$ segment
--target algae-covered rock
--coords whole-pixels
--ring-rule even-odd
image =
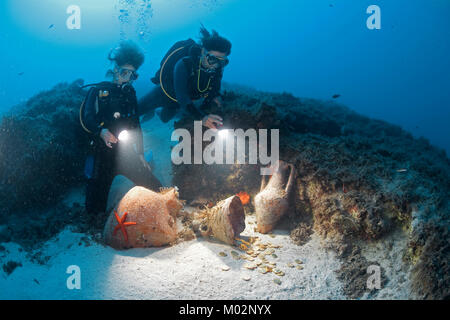
[[[55,204],[68,190],[82,181],[83,177],[83,168],[88,144],[87,137],[83,132],[79,122],[79,109],[86,92],[79,87],[82,82],[78,81],[71,84],[59,84],[52,89],[41,93],[31,98],[24,104],[14,109],[16,113],[2,116],[0,127],[0,204],[0,216],[20,211],[43,208],[51,204]]]
[[[334,249],[345,264],[350,263],[350,252],[356,252],[353,257],[364,259],[357,247],[363,248],[394,234],[410,239],[409,246],[402,249],[407,257],[409,252],[414,252],[413,259],[405,259],[407,266],[413,266],[411,298],[447,298],[450,281],[447,262],[449,256],[440,249],[450,242],[446,232],[449,228],[450,161],[443,150],[434,147],[424,138],[416,139],[398,126],[379,120],[370,119],[334,102],[297,98],[287,93],[272,94],[228,86],[229,90],[223,94],[223,108],[213,106],[204,111],[222,116],[226,128],[257,129],[280,129],[280,159],[294,165],[297,177],[294,204],[286,218],[294,240],[300,236],[304,238],[310,228],[321,236],[329,246]],[[174,182],[180,189],[181,196],[188,200],[193,200],[200,196],[207,201],[213,201],[246,190],[254,200],[259,190],[257,182],[260,178],[259,164],[235,165],[173,165]],[[178,128],[186,128],[192,131],[193,119],[184,118],[174,124]],[[353,269],[344,267],[339,277],[345,281],[352,278]],[[364,290],[360,288],[348,296],[360,297]],[[441,266],[443,271],[437,271],[436,265]]]

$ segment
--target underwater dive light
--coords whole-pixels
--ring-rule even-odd
[[[225,139],[227,138],[229,134],[229,130],[227,129],[220,129],[218,133],[218,134],[221,139]]]
[[[122,130],[124,131],[121,131],[118,137],[119,140],[124,142],[128,141],[129,137],[129,132],[126,130]]]

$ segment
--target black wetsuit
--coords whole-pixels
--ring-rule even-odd
[[[86,196],[86,210],[90,213],[105,212],[110,188],[114,177],[120,174],[131,180],[134,184],[158,191],[161,184],[139,157],[144,154],[143,145],[143,137],[142,130],[140,125],[136,94],[134,88],[130,85],[120,86],[110,82],[103,82],[91,88],[88,94],[84,108],[84,124],[87,129],[92,132],[92,151],[94,158],[92,171],[87,183]],[[126,129],[130,134],[129,140],[125,142],[112,143],[112,148],[108,147],[100,137],[100,133],[103,128],[108,129],[117,139],[121,131]]]
[[[210,103],[215,98],[220,95],[220,90],[223,73],[223,68],[218,69],[211,73],[207,72],[200,68],[200,58],[201,48],[195,45],[191,50],[190,55],[179,60],[174,67],[173,74],[164,85],[165,90],[178,101],[176,102],[169,98],[162,90],[161,85],[157,85],[145,96],[139,102],[139,106],[140,114],[151,118],[156,108],[163,107],[160,117],[164,123],[170,120],[179,112],[189,114],[199,121],[207,114],[201,109]],[[192,101],[204,98],[202,105],[197,108]]]

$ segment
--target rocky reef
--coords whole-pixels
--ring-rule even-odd
[[[84,81],[78,80],[71,84],[61,83],[50,90],[39,93],[21,105],[13,107],[11,111],[2,117],[0,127],[0,216],[5,231],[0,233],[0,239],[16,241],[28,247],[50,238],[68,224],[83,211],[80,206],[70,207],[60,202],[70,189],[83,184],[83,169],[87,151],[87,138],[79,124],[79,109],[86,92],[81,87]]]
[[[335,103],[295,97],[287,93],[267,93],[235,87],[224,92],[222,110],[214,107],[207,111],[223,115],[225,128],[256,129],[280,129],[280,159],[295,166],[295,179],[291,199],[291,208],[278,223],[278,227],[290,230],[292,240],[299,245],[308,242],[311,234],[316,232],[323,240],[323,247],[336,252],[342,263],[341,269],[336,271],[338,277],[345,285],[345,292],[349,298],[359,298],[367,292],[362,284],[355,280],[360,274],[366,274],[367,265],[382,264],[364,253],[379,245],[385,253],[397,248],[402,255],[399,270],[407,274],[411,283],[410,298],[427,299],[445,299],[450,297],[449,199],[450,189],[450,161],[443,150],[434,147],[424,138],[417,139],[397,126],[360,115],[344,106]],[[84,162],[87,151],[87,138],[79,125],[78,114],[85,91],[80,88],[81,80],[70,84],[60,84],[48,91],[40,93],[2,119],[0,127],[0,218],[0,241],[12,241],[31,246],[52,236],[70,223],[85,231],[92,227],[83,217],[83,206],[75,204],[71,206],[61,203],[61,199],[74,187],[82,187]],[[259,165],[245,164],[217,165],[173,165],[173,184],[179,188],[180,199],[187,200],[191,205],[214,203],[243,191],[250,194],[252,201],[260,189],[261,178]],[[185,118],[175,122],[175,127],[193,130],[193,119]],[[390,281],[386,268],[381,266],[383,284]],[[246,208],[247,212],[256,210],[251,201]],[[376,291],[371,291],[368,296],[376,298]]]
[[[38,94],[22,105],[14,108],[15,112],[5,116],[1,119],[0,132],[0,179],[0,201],[2,205],[0,209],[0,216],[19,210],[43,208],[60,200],[67,190],[82,180],[84,162],[86,153],[86,135],[84,135],[80,126],[78,117],[80,105],[85,95],[85,91],[80,88],[82,81],[78,81],[71,84],[59,84],[52,89]]]
[[[296,173],[295,195],[292,200],[292,209],[284,220],[293,241],[301,245],[306,242],[313,231],[322,237],[324,246],[335,251],[343,262],[343,267],[338,272],[339,277],[348,283],[346,291],[351,298],[360,298],[365,292],[354,280],[354,275],[365,274],[367,266],[376,262],[368,263],[361,253],[361,249],[385,242],[394,235],[407,239],[407,244],[403,249],[402,270],[410,274],[412,283],[411,297],[422,299],[440,299],[449,297],[450,283],[450,269],[448,263],[450,256],[448,231],[449,227],[450,162],[444,151],[434,147],[424,138],[417,139],[397,126],[360,115],[344,106],[331,102],[297,98],[287,93],[272,94],[239,88],[224,92],[222,110],[214,106],[205,111],[221,115],[224,119],[224,127],[247,129],[251,128],[280,129],[280,159],[294,165]],[[258,165],[242,164],[228,165],[174,165],[174,184],[180,188],[180,196],[195,203],[213,201],[244,191],[248,192],[254,198],[258,192],[261,179]],[[175,123],[176,128],[187,128],[192,131],[192,119],[186,118]]]

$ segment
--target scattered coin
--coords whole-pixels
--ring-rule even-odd
[[[249,237],[249,241],[250,243],[254,243],[260,238],[256,237]]]
[[[269,272],[272,272],[272,268],[268,266],[260,266],[258,270],[260,273],[265,274]]]
[[[256,269],[257,265],[255,264],[244,264],[244,268],[251,270],[252,270]]]
[[[272,281],[276,284],[278,285],[282,285],[280,284],[282,283],[280,279],[276,278]]]
[[[228,255],[224,252],[219,252],[219,256],[224,257],[226,257]]]
[[[284,276],[285,274],[282,270],[278,269],[276,269],[272,272],[275,274],[279,276]]]
[[[222,271],[229,271],[230,269],[230,267],[226,266],[222,266]]]
[[[282,245],[275,245],[271,244],[270,247],[272,248],[279,249],[277,248],[282,248]]]
[[[238,260],[240,259],[240,255],[235,251],[231,251],[231,256],[232,254],[233,259]]]

